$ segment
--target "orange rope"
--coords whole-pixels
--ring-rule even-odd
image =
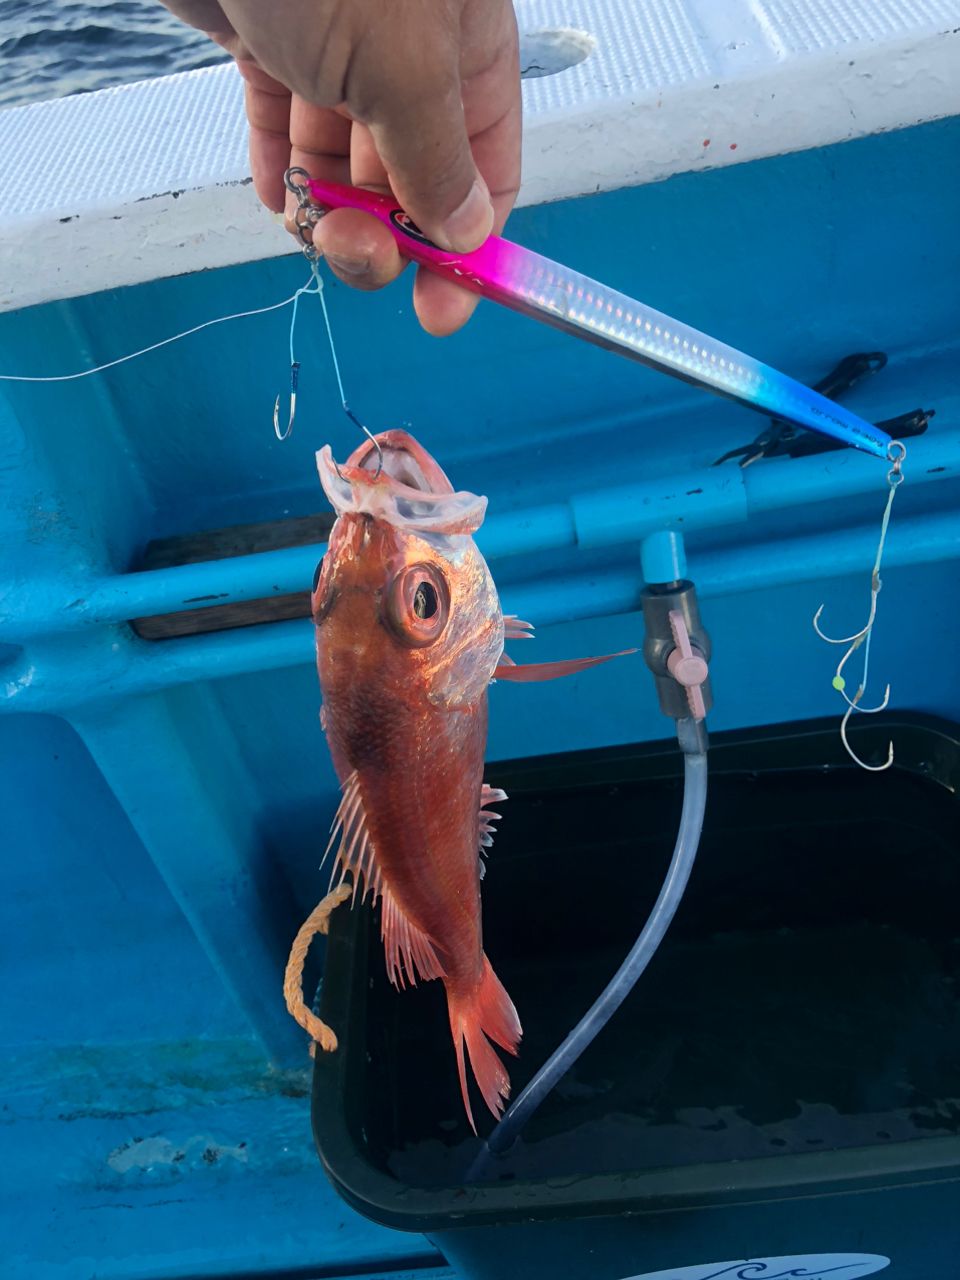
[[[284,976],[283,992],[287,1009],[297,1022],[325,1052],[333,1052],[339,1045],[334,1031],[314,1014],[304,1001],[302,990],[302,979],[305,960],[311,944],[317,934],[328,934],[331,912],[353,892],[350,884],[343,884],[321,900],[299,930],[292,945]],[[314,1045],[310,1044],[310,1054],[314,1055]]]

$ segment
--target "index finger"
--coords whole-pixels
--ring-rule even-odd
[[[514,205],[520,187],[522,118],[518,41],[512,6],[506,6],[500,13],[501,26],[498,39],[491,40],[485,31],[481,49],[494,51],[491,62],[489,52],[481,59],[474,59],[472,41],[476,33],[465,31],[464,72],[461,91],[473,158],[489,190],[494,211],[493,234],[501,234]],[[447,336],[465,325],[478,304],[480,298],[421,268],[415,282],[414,305],[422,326],[434,336]],[[494,9],[486,9],[481,18],[491,20],[497,15]]]
[[[283,182],[283,174],[289,165],[290,147],[289,135],[291,104],[291,94],[282,84],[271,77],[250,60],[237,60],[237,67],[244,80],[245,104],[249,127],[249,150],[252,176],[256,193],[264,205],[275,212],[284,212],[286,191]]]
[[[377,289],[396,278],[404,264],[393,236],[378,220],[358,210],[335,209],[326,213],[313,230],[313,241],[339,279],[356,288]],[[292,146],[288,163],[305,169],[316,178],[346,185],[357,181],[356,174],[351,175],[352,161],[351,157],[352,135],[357,126],[339,111],[315,107],[294,95],[290,114],[289,136]],[[292,213],[293,195],[287,209]]]

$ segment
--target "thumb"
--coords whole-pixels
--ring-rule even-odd
[[[396,198],[425,234],[442,248],[456,252],[469,252],[477,248],[493,230],[494,213],[488,189],[476,167],[468,139],[458,75],[454,72],[390,95],[389,105],[380,120],[375,112],[368,124]]]

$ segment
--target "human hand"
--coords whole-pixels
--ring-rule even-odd
[[[287,210],[287,228],[293,230],[294,199],[284,189],[283,174],[289,166],[302,166],[315,178],[391,192],[432,241],[462,253],[477,248],[491,231],[501,231],[516,198],[520,176],[521,103],[517,29],[511,0],[285,0],[268,6],[261,0],[161,0],[177,17],[204,31],[232,54],[244,79],[253,181],[261,201],[276,212]],[[361,211],[340,209],[327,212],[313,231],[314,242],[340,280],[359,289],[376,289],[395,279],[406,264],[386,226]],[[454,332],[468,320],[478,298],[421,269],[414,285],[414,305],[423,328],[438,336]]]

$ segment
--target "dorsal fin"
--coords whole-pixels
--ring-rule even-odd
[[[432,939],[406,916],[396,900],[377,860],[375,847],[368,826],[358,773],[354,771],[343,785],[343,794],[333,822],[325,858],[339,835],[340,841],[331,878],[331,887],[339,869],[339,883],[343,883],[348,873],[353,877],[353,902],[362,883],[362,902],[371,892],[373,904],[381,900],[381,932],[388,976],[395,986],[416,985],[418,979],[427,980],[444,977],[445,973]]]

